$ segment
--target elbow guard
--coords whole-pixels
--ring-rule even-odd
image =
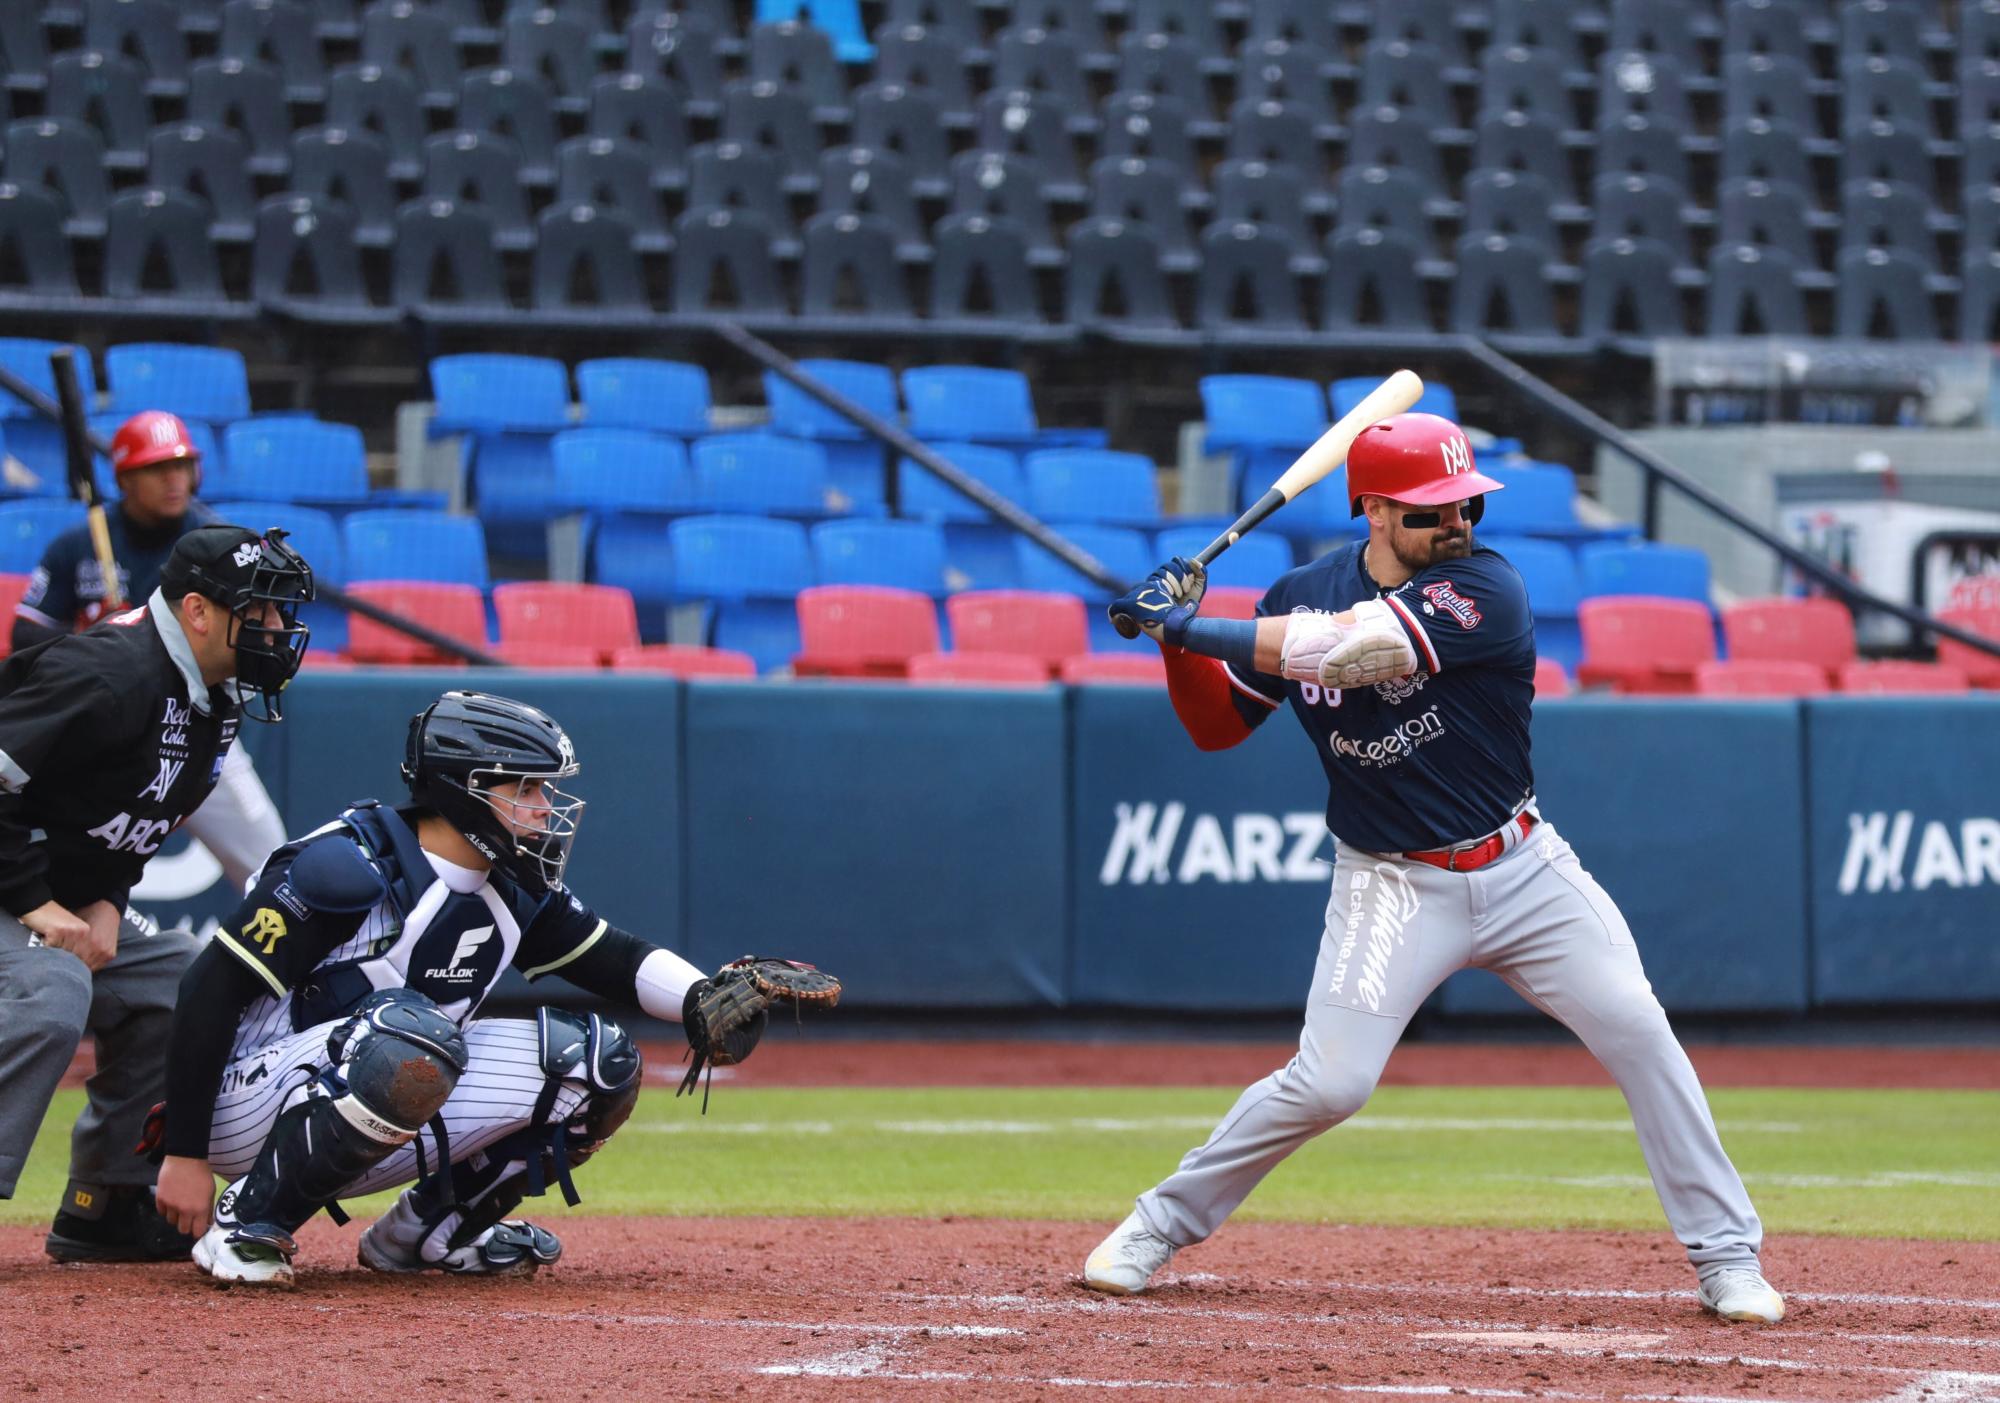
[[[1312,683],[1334,690],[1357,687],[1407,676],[1417,671],[1418,660],[1409,635],[1388,605],[1379,600],[1366,600],[1351,608],[1352,623],[1325,614],[1301,613],[1289,615],[1282,650],[1281,675],[1290,680]]]

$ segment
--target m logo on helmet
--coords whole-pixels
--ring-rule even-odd
[[[1473,470],[1472,457],[1468,442],[1462,435],[1452,435],[1441,439],[1439,446],[1447,476],[1461,473],[1469,473]]]

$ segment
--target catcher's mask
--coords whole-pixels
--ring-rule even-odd
[[[166,599],[177,602],[190,593],[198,593],[230,612],[226,641],[233,651],[245,715],[270,723],[282,719],[280,695],[299,670],[310,639],[310,628],[297,620],[300,607],[315,597],[311,567],[284,542],[288,533],[275,527],[262,534],[237,526],[212,524],[182,535],[161,572],[161,590]],[[269,624],[260,605],[273,605],[279,622]]]
[[[461,833],[489,861],[532,892],[559,889],[585,804],[582,800],[558,788],[554,781],[575,777],[580,771],[572,742],[559,725],[540,709],[504,697],[454,690],[411,719],[402,774],[414,801],[435,811]],[[500,785],[541,780],[533,800],[495,792]]]

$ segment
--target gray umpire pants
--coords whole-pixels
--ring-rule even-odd
[[[96,1038],[97,1069],[86,1084],[88,1103],[72,1132],[70,1177],[101,1186],[150,1185],[157,1171],[133,1151],[150,1109],[163,1096],[168,1037],[180,978],[199,947],[195,937],[182,930],[153,932],[125,917],[114,959],[93,974],[78,957],[66,951],[30,944],[31,933],[12,917],[0,913],[0,1198],[10,1198],[56,1089],[86,1030]]]
[[[1645,975],[1630,930],[1614,904],[1550,823],[1542,822],[1523,838],[1509,826],[1510,849],[1482,868],[1462,874],[1341,844],[1298,1052],[1287,1066],[1247,1089],[1204,1144],[1189,1152],[1173,1175],[1137,1199],[1137,1211],[1151,1231],[1183,1247],[1207,1238],[1278,1163],[1304,1143],[1358,1113],[1372,1092],[1391,1052],[1418,1006],[1446,976],[1466,966],[1491,969],[1533,1005],[1573,1030],[1617,1083],[1632,1113],[1642,1153],[1672,1229],[1699,1273],[1756,1260],[1763,1230],[1745,1189],[1719,1140],[1702,1088]]]

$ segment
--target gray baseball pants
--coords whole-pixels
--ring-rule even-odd
[[[1183,1247],[1207,1238],[1280,1161],[1314,1137],[1356,1114],[1367,1100],[1411,1016],[1444,977],[1467,966],[1493,970],[1532,1004],[1572,1029],[1613,1078],[1631,1109],[1644,1158],[1671,1227],[1699,1272],[1756,1259],[1763,1231],[1742,1182],[1723,1149],[1702,1089],[1649,984],[1624,917],[1552,826],[1543,821],[1523,837],[1509,826],[1510,849],[1474,872],[1455,873],[1397,856],[1366,853],[1341,843],[1298,1053],[1285,1067],[1245,1090],[1205,1144],[1187,1153],[1176,1172],[1137,1199],[1138,1215],[1155,1234]]]
[[[180,978],[199,947],[193,935],[181,930],[153,932],[125,917],[114,959],[93,974],[76,955],[30,942],[31,932],[10,916],[0,914],[0,1198],[10,1198],[58,1084],[86,1030],[96,1039],[97,1069],[86,1084],[88,1103],[72,1131],[70,1176],[80,1182],[105,1186],[150,1185],[156,1170],[133,1151],[150,1109],[163,1095],[167,1044]]]

